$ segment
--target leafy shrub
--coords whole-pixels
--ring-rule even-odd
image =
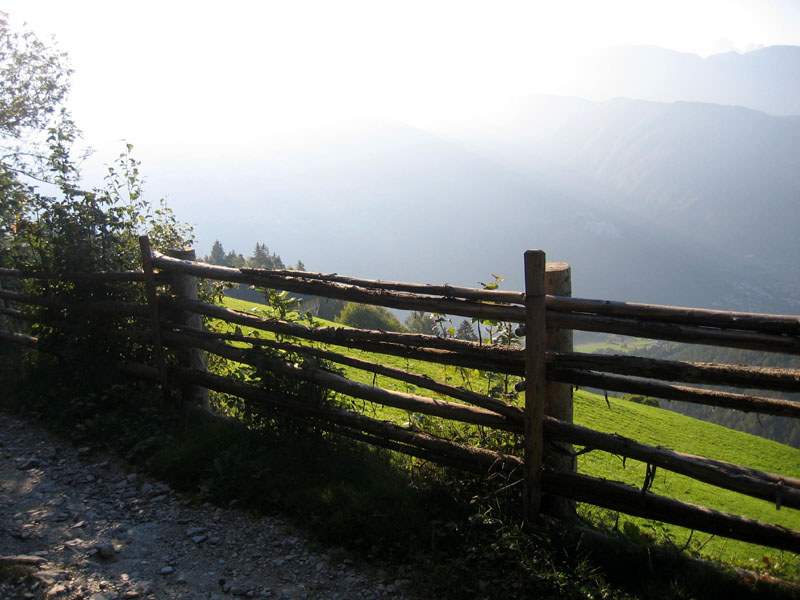
[[[658,408],[661,406],[659,402],[656,398],[641,396],[643,395],[627,394],[623,399],[628,401]]]
[[[386,308],[350,302],[346,304],[338,318],[338,322],[349,326],[364,329],[368,329],[400,332],[406,330],[399,322]]]
[[[20,283],[20,291],[48,298],[48,308],[25,308],[37,323],[32,332],[39,338],[40,347],[61,357],[71,364],[80,359],[86,376],[94,376],[102,366],[124,358],[140,361],[150,352],[129,332],[135,323],[129,315],[91,309],[90,303],[144,301],[144,287],[135,283],[111,283],[88,279],[61,278],[63,273],[134,270],[140,267],[139,235],[148,234],[155,249],[178,247],[191,243],[190,228],[180,224],[162,199],[159,205],[144,199],[138,161],[131,156],[132,146],[128,143],[115,164],[109,167],[103,188],[85,189],[78,168],[80,159],[72,158],[80,135],[66,108],[71,73],[66,56],[41,42],[30,32],[12,32],[5,13],[0,12],[0,213],[0,267],[31,268],[58,275],[55,279],[41,278]]]

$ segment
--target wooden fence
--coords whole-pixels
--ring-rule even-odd
[[[142,242],[143,270],[118,273],[45,273],[23,269],[0,269],[0,279],[27,278],[104,281],[145,287],[147,303],[85,302],[79,306],[0,287],[0,340],[36,347],[36,338],[7,328],[6,323],[27,318],[20,305],[70,308],[88,316],[101,312],[123,313],[151,325],[146,341],[153,345],[154,364],[126,362],[119,367],[132,376],[160,381],[166,394],[170,381],[181,384],[184,396],[201,405],[208,405],[208,390],[229,394],[333,432],[438,463],[481,474],[501,470],[522,481],[525,516],[534,520],[542,510],[568,518],[576,501],[754,543],[800,553],[800,532],[656,495],[645,485],[640,488],[577,473],[573,445],[609,452],[666,469],[706,483],[795,509],[800,508],[800,480],[707,458],[695,456],[596,431],[572,423],[572,386],[585,386],[796,418],[800,417],[800,403],[747,394],[712,391],[684,385],[688,383],[795,392],[800,391],[800,371],[575,353],[572,348],[572,330],[598,331],[639,337],[800,355],[800,317],[730,312],[570,298],[570,267],[565,263],[546,263],[543,251],[525,252],[525,292],[515,292],[358,279],[331,274],[222,267],[194,262],[193,251],[174,251],[169,256],[152,252],[145,237]],[[430,335],[309,326],[227,309],[197,300],[197,278],[277,289],[398,309],[424,311],[518,324],[517,333],[525,338],[525,347],[490,345]],[[271,371],[355,398],[416,413],[518,434],[522,452],[508,453],[462,444],[327,403],[291,400],[205,370],[204,353]],[[479,369],[521,378],[516,390],[526,392],[522,406],[402,370],[320,347],[326,344],[447,365]],[[324,369],[287,362],[230,342],[294,352],[388,377],[437,393],[434,398],[362,384]],[[202,316],[279,335],[256,338],[234,332],[214,333],[202,329]],[[177,366],[168,367],[164,348],[171,348],[180,357]]]

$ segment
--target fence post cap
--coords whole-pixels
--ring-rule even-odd
[[[552,262],[546,262],[546,271],[550,272],[557,271],[562,271],[570,269],[570,263],[566,262],[558,261]]]
[[[184,260],[194,260],[196,256],[195,249],[192,247],[183,247],[179,248],[171,248],[166,251],[167,255],[173,258]]]

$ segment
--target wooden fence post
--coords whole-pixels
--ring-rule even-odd
[[[172,272],[169,275],[169,284],[174,296],[191,300],[198,300],[198,293],[197,278],[188,274]],[[205,372],[205,358],[203,350],[191,347],[180,350],[178,355],[183,366]],[[210,411],[209,393],[207,388],[200,386],[186,385],[183,391],[184,400]],[[198,314],[186,312],[181,312],[176,320],[181,325],[189,329],[203,330],[202,317]],[[166,254],[170,257],[183,260],[196,261],[196,254],[193,248],[169,249]]]
[[[145,292],[150,311],[151,328],[153,335],[153,349],[159,375],[159,380],[162,390],[163,398],[168,404],[172,402],[163,344],[156,289],[154,279],[151,248],[148,235],[139,236],[139,241],[145,284]]]
[[[545,394],[546,390],[545,371],[545,276],[546,260],[545,253],[540,250],[527,250],[524,255],[525,275],[525,306],[526,310],[525,329],[526,342],[525,357],[524,453],[523,500],[524,517],[531,522],[538,518],[540,510],[543,450],[543,420],[545,409]]]
[[[573,423],[573,392],[571,384],[547,381],[545,392],[545,414],[564,422]],[[576,472],[576,462],[572,445],[568,443],[547,441],[543,453],[543,464],[557,471],[572,473]],[[571,297],[571,266],[564,262],[552,262],[546,264],[545,283],[545,292],[549,295],[564,297]],[[545,346],[547,352],[569,353],[573,351],[573,330],[547,326]],[[543,500],[543,511],[552,516],[564,519],[575,518],[575,501],[557,496],[546,496]]]
[[[9,331],[7,318],[4,313],[0,312],[0,331]],[[0,308],[4,309],[8,307],[5,299],[0,297]],[[3,279],[0,277],[0,290],[4,289],[3,283]]]

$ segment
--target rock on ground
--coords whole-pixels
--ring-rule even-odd
[[[68,445],[35,425],[0,412],[0,600],[33,598],[114,600],[131,599],[225,598],[324,599],[406,599],[405,580],[393,580],[363,564],[357,566],[340,551],[312,552],[303,536],[277,517],[254,516],[232,509],[193,505],[165,485],[132,471],[111,457]]]

